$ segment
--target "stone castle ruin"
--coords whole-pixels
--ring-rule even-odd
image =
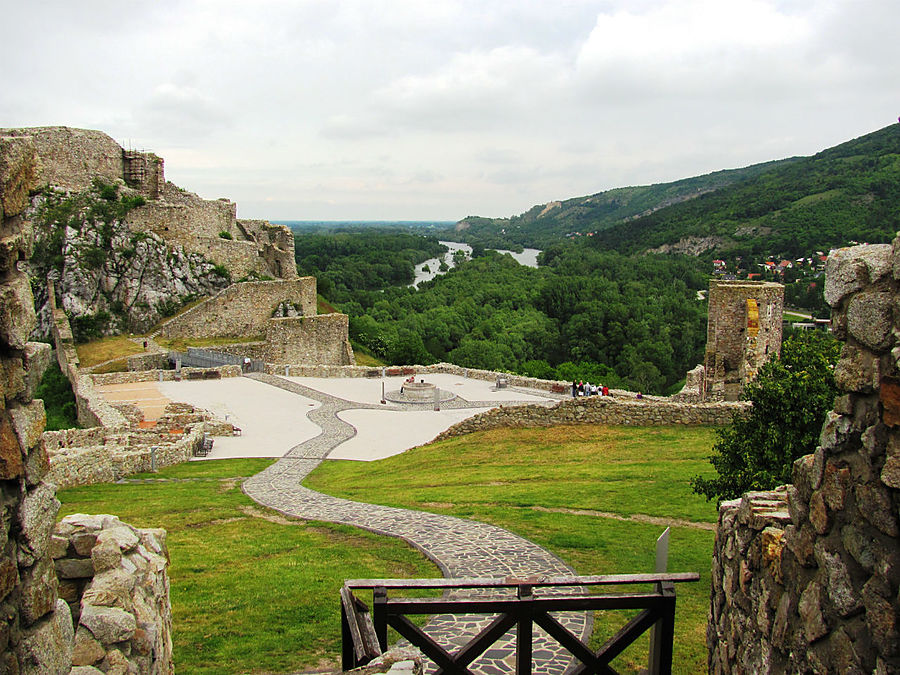
[[[765,362],[781,352],[784,287],[779,283],[746,281],[710,281],[707,339],[702,386],[703,397],[707,399],[735,401],[739,399],[744,386],[752,380]]]
[[[208,299],[166,322],[160,333],[163,337],[258,337],[266,346],[256,346],[254,356],[279,361],[349,365],[355,363],[349,341],[347,316],[337,314],[317,316],[316,282],[313,277],[298,278],[294,259],[293,236],[288,228],[261,220],[237,219],[235,204],[226,199],[206,200],[165,180],[163,159],[154,154],[124,149],[103,132],[63,127],[42,127],[21,129],[0,129],[0,185],[5,199],[16,204],[20,219],[30,218],[38,200],[33,196],[48,188],[63,194],[89,190],[97,179],[144,198],[144,204],[128,211],[124,219],[125,232],[116,235],[108,247],[115,263],[112,271],[85,263],[74,252],[97,244],[92,235],[66,228],[62,269],[50,269],[47,285],[38,287],[39,335],[50,335],[54,326],[53,307],[58,306],[73,318],[91,319],[103,313],[127,316],[100,329],[105,332],[127,330],[143,332],[170,311],[163,309],[198,296]],[[227,275],[244,283],[227,284]],[[47,297],[53,288],[56,298]]]

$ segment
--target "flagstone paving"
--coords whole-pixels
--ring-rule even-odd
[[[254,379],[318,401],[322,404],[308,413],[309,418],[323,429],[321,434],[296,446],[274,464],[244,482],[243,491],[257,502],[290,516],[352,525],[378,533],[402,538],[429,556],[448,577],[524,577],[537,575],[558,576],[575,574],[573,570],[550,552],[504,529],[483,523],[442,515],[357,502],[333,497],[302,487],[301,482],[334,448],[354,435],[356,430],[336,415],[343,410],[365,408],[386,409],[384,406],[347,401],[272,375],[248,374]],[[493,617],[444,615],[431,618],[425,630],[446,648],[453,650],[478,633]],[[571,662],[570,654],[535,626],[533,651],[534,673],[544,675],[563,673]],[[470,666],[472,671],[491,675],[514,672],[515,637],[513,629]],[[568,613],[558,618],[572,633],[585,639],[591,628],[590,616],[582,613]],[[469,402],[458,398],[441,405],[459,407],[491,407],[499,403],[488,401]]]

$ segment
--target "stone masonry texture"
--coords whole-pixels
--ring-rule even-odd
[[[710,281],[708,328],[704,375],[706,379],[705,392],[709,398],[724,398],[728,400],[738,400],[743,386],[753,379],[761,366],[770,358],[779,353],[782,336],[782,322],[784,287],[780,284],[769,282],[737,281]],[[748,306],[754,303],[755,317]]]
[[[826,419],[816,452],[795,461],[792,484],[767,492],[746,493],[741,499],[721,503],[712,568],[712,589],[707,637],[710,673],[900,673],[900,403],[900,316],[895,311],[900,294],[900,237],[891,245],[858,246],[834,252],[827,262],[825,296],[831,307],[834,332],[845,344],[834,374],[842,392]]]

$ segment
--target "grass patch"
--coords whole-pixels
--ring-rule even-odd
[[[547,429],[502,429],[474,434],[422,447],[378,462],[325,462],[307,478],[306,486],[343,497],[470,518],[503,526],[547,548],[583,574],[652,572],[656,540],[664,527],[564,512],[550,512],[531,508],[596,510],[624,516],[640,514],[710,523],[716,520],[716,507],[690,491],[689,476],[712,472],[707,459],[716,434],[708,427],[628,427],[572,426]],[[714,532],[686,527],[672,527],[669,570],[700,572],[701,582],[678,585],[674,673],[694,673],[706,670],[705,634],[710,583],[709,572]],[[646,636],[612,663],[623,672],[635,672],[646,666],[647,644]],[[597,648],[628,619],[620,611],[598,615],[593,642]]]
[[[63,505],[59,517],[76,512],[113,513],[134,526],[166,528],[171,561],[170,582],[174,629],[174,657],[179,671],[199,674],[280,672],[339,666],[340,635],[338,591],[345,578],[420,577],[440,576],[439,571],[420,554],[398,540],[380,537],[349,527],[299,521],[286,522],[280,514],[259,507],[241,492],[238,477],[250,475],[270,464],[269,459],[193,462],[171,467],[143,478],[200,479],[175,482],[104,484],[62,490],[57,494]]]
[[[352,344],[356,366],[379,367],[387,365],[386,362],[370,353],[369,351],[357,344]]]
[[[100,339],[94,341],[76,345],[76,349],[81,367],[88,367],[115,359],[124,359],[128,356],[145,352],[142,346],[131,341],[127,336],[120,335]]]
[[[265,335],[261,334],[247,337],[226,337],[202,338],[176,338],[170,339],[156,338],[155,342],[165,349],[176,351],[185,351],[189,347],[205,348],[226,345],[265,341]]]

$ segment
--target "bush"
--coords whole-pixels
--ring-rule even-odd
[[[230,232],[226,231],[222,230],[224,231],[220,231],[218,236],[223,239],[228,240],[232,240],[233,238]]]
[[[43,399],[47,417],[46,430],[51,431],[77,427],[77,413],[75,397],[69,381],[54,360],[44,374],[41,382],[35,392],[35,398]]]
[[[840,344],[829,334],[814,332],[791,336],[783,345],[780,358],[770,361],[762,367],[756,380],[747,387],[744,397],[754,403],[751,411],[743,416],[736,417],[731,425],[720,430],[710,460],[717,472],[717,477],[709,479],[697,476],[691,479],[692,490],[710,500],[736,499],[749,490],[768,490],[790,481],[793,462],[798,458],[815,450],[826,414],[831,408],[837,391],[832,370],[840,352]]]

